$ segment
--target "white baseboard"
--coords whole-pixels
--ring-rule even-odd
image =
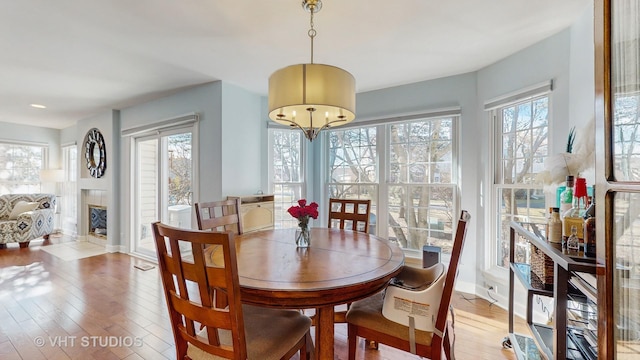
[[[473,283],[462,281],[456,281],[456,283],[455,290],[461,292],[472,294],[476,294],[476,285]]]
[[[106,245],[105,248],[107,252],[112,253],[118,252],[122,253],[126,253],[125,249],[124,251],[124,246],[120,245]]]

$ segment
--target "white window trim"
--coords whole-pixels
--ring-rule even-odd
[[[274,174],[273,158],[274,154],[274,149],[273,151],[274,144],[272,135],[273,131],[286,131],[299,132],[300,130],[280,125],[275,124],[267,126],[268,137],[267,162],[268,160],[267,183],[267,187],[271,193],[275,183],[273,180]],[[291,184],[301,184],[301,194],[302,198],[307,199],[308,189],[308,184],[307,180],[309,177],[309,171],[307,164],[312,163],[312,162],[307,161],[308,151],[308,142],[305,137],[301,135],[300,159],[301,175],[301,182],[291,182]]]
[[[159,135],[169,135],[184,132],[191,132],[192,138],[192,198],[195,203],[200,197],[200,184],[199,165],[200,161],[199,130],[199,115],[196,113],[190,113],[157,123],[124,129],[121,132],[125,146],[122,153],[128,153],[127,160],[129,164],[123,163],[123,168],[127,168],[128,172],[122,185],[126,193],[122,195],[126,206],[131,214],[137,213],[135,208],[137,203],[134,200],[136,180],[135,178],[137,161],[136,156],[136,143],[139,139],[149,137],[155,137]],[[134,220],[132,217],[125,217],[123,224],[123,233],[129,234],[127,239],[122,239],[121,247],[126,252],[132,254],[133,250],[135,237]],[[192,213],[192,227],[195,223],[195,213]]]
[[[500,155],[496,150],[497,135],[499,131],[497,118],[499,109],[506,107],[512,104],[522,102],[529,99],[546,95],[548,98],[548,114],[549,121],[547,130],[548,132],[548,139],[552,139],[553,105],[553,80],[534,85],[515,92],[512,92],[485,102],[484,108],[492,130],[489,135],[488,147],[491,155],[491,171],[487,172],[486,184],[488,184],[487,192],[490,203],[490,207],[489,216],[485,217],[485,239],[484,246],[485,250],[484,263],[482,266],[484,277],[492,281],[499,282],[506,285],[508,281],[509,268],[505,267],[501,267],[497,265],[497,249],[496,242],[498,234],[497,229],[493,226],[496,220],[494,214],[499,214],[500,209],[496,199],[496,183],[495,185],[496,174],[499,169],[498,163],[501,159]],[[548,148],[550,154],[552,150],[551,144],[548,140]]]
[[[386,154],[386,150],[389,146],[390,141],[388,132],[386,128],[388,124],[418,120],[426,120],[445,117],[454,117],[452,136],[453,141],[452,148],[455,156],[452,162],[452,178],[456,181],[454,195],[454,222],[457,221],[457,213],[461,207],[461,173],[459,168],[461,163],[459,157],[461,153],[461,107],[450,107],[441,109],[429,110],[413,113],[393,115],[386,117],[358,120],[335,129],[342,130],[353,128],[376,126],[378,159],[378,214],[377,218],[386,220],[388,216],[388,191],[389,183],[388,174],[389,160]],[[319,138],[322,150],[320,160],[321,167],[320,171],[324,180],[320,190],[322,199],[328,198],[328,191],[327,186],[329,177],[329,173],[326,165],[328,156],[328,141],[326,132]],[[406,257],[415,261],[422,258],[422,251],[418,249],[403,249]],[[450,259],[450,254],[442,253],[442,261],[448,263]],[[376,225],[377,236],[388,239],[388,234],[380,235],[380,226]],[[320,218],[323,224],[327,222],[326,214],[321,214]],[[328,202],[322,206],[329,206]]]
[[[9,145],[22,146],[36,147],[40,147],[42,151],[41,155],[42,157],[42,161],[40,170],[44,170],[49,169],[49,161],[50,145],[44,142],[24,141],[20,140],[0,139],[0,143]],[[42,183],[40,179],[38,181],[32,182],[32,186],[39,184],[40,190],[38,191],[42,192]]]

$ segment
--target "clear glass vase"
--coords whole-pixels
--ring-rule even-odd
[[[307,224],[303,225],[300,225],[295,234],[296,244],[298,248],[306,248],[310,246],[310,230]]]

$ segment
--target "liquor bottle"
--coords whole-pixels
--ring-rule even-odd
[[[596,221],[595,192],[595,186],[593,186],[593,195],[592,200],[583,217],[584,219],[584,228],[583,232],[584,236],[584,251],[586,256],[591,257],[596,257]]]
[[[566,248],[572,250],[579,250],[580,246],[580,244],[579,240],[577,236],[577,229],[575,225],[571,225],[571,235],[567,238],[566,243]]]
[[[560,195],[560,205],[559,203],[561,218],[565,212],[571,209],[573,203],[574,191],[574,176],[568,175],[566,178],[566,187],[564,191]]]
[[[550,219],[548,224],[549,228],[548,237],[548,242],[556,244],[562,244],[562,222],[560,218],[559,209],[558,207],[553,207]]]
[[[583,217],[586,210],[587,192],[586,179],[582,178],[577,178],[575,182],[575,187],[573,197],[573,206],[565,212],[562,218],[563,224],[563,239],[566,241],[571,234],[571,227],[575,226],[577,230],[577,236],[581,243],[584,241],[584,237],[583,233],[584,227],[584,221]]]
[[[553,206],[548,208],[548,212],[545,216],[546,223],[545,224],[545,233],[544,233],[547,240],[548,242],[549,240],[549,231],[550,231],[549,227],[549,223],[550,223],[553,210]]]

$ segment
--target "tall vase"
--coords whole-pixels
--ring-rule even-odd
[[[308,224],[301,224],[303,225],[299,225],[299,227],[296,231],[296,235],[295,236],[296,240],[296,244],[298,248],[306,248],[310,246],[310,230],[308,226]]]

